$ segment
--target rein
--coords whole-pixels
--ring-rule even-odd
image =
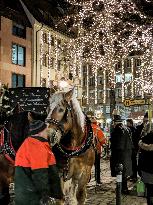
[[[55,144],[56,148],[60,151],[60,153],[66,157],[70,158],[72,157],[76,157],[82,154],[88,149],[89,149],[93,142],[93,133],[92,128],[90,122],[86,116],[86,122],[85,133],[83,141],[81,145],[80,146],[72,147],[66,147],[60,143],[56,145]]]

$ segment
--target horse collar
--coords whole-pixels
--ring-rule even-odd
[[[87,121],[87,124],[85,129],[85,133],[83,141],[81,145],[76,147],[67,147],[61,144],[62,143],[57,144],[57,148],[60,152],[64,156],[69,158],[78,156],[82,154],[88,149],[89,149],[92,144],[93,140],[93,135],[92,128],[90,122]]]

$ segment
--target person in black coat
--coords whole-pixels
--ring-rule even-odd
[[[144,136],[139,142],[140,151],[139,160],[139,167],[141,171],[141,177],[143,182],[144,182],[147,189],[147,197],[146,195],[147,200],[147,204],[149,205],[153,205],[153,165],[152,161],[153,157],[153,130],[152,130]]]
[[[139,148],[138,143],[141,138],[143,134],[144,133],[142,133],[144,128],[146,124],[148,124],[149,121],[148,116],[148,112],[146,112],[144,116],[143,121],[141,124],[136,126],[136,131],[135,135],[136,133],[135,144],[135,150],[136,148],[138,152]]]
[[[133,147],[132,152],[132,166],[133,176],[132,174],[131,178],[135,183],[137,180],[137,161],[138,147],[137,149],[138,145],[136,133],[136,127],[135,127],[132,119],[127,119],[126,121],[127,123],[127,127],[131,130],[132,136]]]
[[[111,155],[110,160],[111,176],[114,177],[116,176],[116,168],[117,164],[122,164],[123,166],[122,186],[122,193],[124,194],[128,194],[127,179],[127,177],[132,175],[132,162],[131,158],[132,154],[132,143],[131,134],[132,136],[130,129],[129,129],[122,124],[122,121],[120,116],[119,115],[115,115],[114,118],[114,127],[112,131],[110,140],[111,144]]]

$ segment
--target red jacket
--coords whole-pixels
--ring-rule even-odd
[[[47,140],[41,137],[37,136],[33,136],[25,139],[25,140],[17,152],[15,162],[15,205],[32,205],[39,204],[40,199],[46,196],[50,196],[59,199],[63,198],[63,195],[61,187],[60,180],[56,166],[56,161],[53,153]]]
[[[106,145],[106,139],[104,135],[104,134],[99,126],[98,124],[97,126],[97,122],[92,122],[91,124],[93,131],[93,133],[96,139],[95,142],[96,140],[96,149],[98,152],[99,153],[103,152],[102,151],[102,147],[105,143]]]

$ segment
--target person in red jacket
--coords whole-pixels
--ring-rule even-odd
[[[96,144],[95,157],[95,179],[97,184],[101,184],[100,172],[101,172],[100,166],[100,162],[102,150],[102,147],[105,143],[106,145],[106,139],[103,132],[102,131],[97,122],[95,118],[93,116],[91,120],[91,124],[93,131],[93,132],[95,139]]]
[[[29,137],[27,137],[17,152],[15,162],[15,205],[39,205],[44,204],[48,205],[51,204],[55,204],[56,199],[63,199],[63,195],[59,176],[58,171],[56,167],[56,162],[55,157],[48,142],[47,127],[45,123],[39,120],[34,120],[30,125]]]

